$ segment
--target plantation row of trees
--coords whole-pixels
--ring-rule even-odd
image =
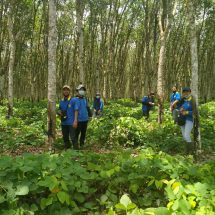
[[[60,0],[52,2],[56,7],[56,13],[52,15],[56,18],[56,83],[56,87],[59,97],[62,84],[68,83],[74,88],[80,82],[85,83],[91,96],[96,90],[100,90],[105,98],[131,97],[136,98],[141,96],[149,90],[157,90],[160,96],[165,96],[173,84],[177,84],[179,87],[190,84],[191,78],[191,49],[198,52],[198,61],[199,87],[201,97],[205,99],[213,99],[215,73],[214,34],[215,5],[213,0],[178,1],[134,0]],[[11,98],[13,93],[15,97],[34,100],[46,98],[48,89],[48,60],[49,4],[53,1],[43,0],[1,0],[0,5],[0,89],[2,96]],[[14,91],[6,89],[13,86]],[[189,45],[193,41],[194,49]],[[8,83],[8,75],[10,78]]]

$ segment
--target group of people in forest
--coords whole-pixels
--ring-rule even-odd
[[[58,114],[61,118],[61,125],[64,143],[65,149],[71,148],[76,149],[81,149],[84,147],[87,128],[89,117],[92,117],[91,109],[90,109],[88,101],[86,97],[86,89],[84,85],[80,84],[76,89],[76,96],[72,98],[70,94],[70,86],[67,85],[63,86],[63,99],[60,101]],[[94,100],[93,111],[93,117],[97,117],[101,116],[103,108],[103,102],[100,96],[100,93],[96,93]]]
[[[175,85],[172,89],[172,93],[170,97],[170,111],[171,111],[174,122],[180,126],[183,138],[185,140],[186,152],[188,154],[192,153],[193,155],[196,152],[195,145],[192,141],[191,138],[191,132],[193,128],[193,111],[195,107],[195,103],[192,95],[191,94],[191,89],[188,87],[184,87],[182,91],[182,97],[181,95],[177,90],[176,86]],[[143,116],[147,119],[149,118],[149,114],[150,110],[152,110],[155,105],[154,98],[155,95],[152,91],[148,96],[144,96],[142,100],[142,108]]]
[[[90,117],[100,117],[102,114],[104,104],[101,98],[101,94],[97,92],[94,98],[93,107],[93,115],[91,112],[88,101],[86,97],[86,89],[84,85],[80,84],[76,89],[76,96],[71,99],[70,91],[70,87],[67,85],[63,86],[63,99],[60,101],[58,114],[61,118],[62,131],[65,148],[81,149],[84,147],[87,128],[88,122]],[[193,126],[193,98],[191,94],[191,90],[188,86],[182,89],[182,97],[175,86],[172,89],[172,93],[170,97],[170,110],[172,114],[174,122],[180,126],[181,128],[182,135],[186,143],[186,151],[188,154],[195,151],[194,149],[194,145],[191,139],[191,133]],[[148,96],[144,96],[142,100],[142,108],[143,116],[148,120],[150,111],[152,110],[155,105],[154,97],[156,93],[150,92]]]

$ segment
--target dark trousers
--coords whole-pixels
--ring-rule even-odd
[[[76,149],[77,149],[77,142],[75,138],[75,130],[72,125],[62,125],[61,128],[62,126],[62,131],[64,143],[65,149],[71,148],[71,143],[72,141],[73,148]]]
[[[146,119],[150,118],[149,117],[149,111],[151,110],[145,110],[144,112],[143,110],[143,115],[145,118]]]
[[[78,144],[79,136],[80,134],[80,147],[82,147],[84,145],[86,136],[87,127],[88,121],[83,121],[85,122],[78,122],[78,126],[75,132],[76,141]]]

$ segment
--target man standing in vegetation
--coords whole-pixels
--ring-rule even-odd
[[[86,88],[84,87],[85,86],[81,84],[75,89],[77,90],[77,94],[76,98],[78,99],[78,120],[77,124],[74,124],[74,125],[76,129],[75,134],[76,141],[78,144],[79,138],[79,134],[80,136],[80,148],[84,148],[83,147],[85,143],[86,134],[88,121],[89,118],[88,113],[89,105],[88,107],[88,102],[85,96],[86,94]]]
[[[179,92],[178,93],[177,88],[175,85],[172,89],[172,93],[170,97],[170,110],[172,113],[173,119],[175,123],[176,121],[177,111],[179,107],[179,102],[181,98],[181,96]]]
[[[148,117],[149,119],[149,111],[152,110],[152,109],[154,106],[155,105],[154,100],[154,95],[155,95],[152,91],[148,96],[144,96],[142,100],[142,107],[143,115],[147,121]]]
[[[63,98],[60,102],[58,114],[61,118],[61,125],[64,143],[65,149],[71,148],[71,140],[72,142],[74,150],[75,149],[77,149],[77,142],[75,138],[75,128],[77,123],[78,111],[78,103],[77,98],[72,98],[71,100],[70,93],[70,88],[68,85],[64,85],[66,86],[63,86]]]
[[[95,98],[94,97],[93,108],[93,112],[94,110],[93,115],[95,117],[100,116],[102,115],[103,107],[104,105],[102,100],[101,97],[100,93],[97,92]]]
[[[184,89],[183,87],[182,97],[183,97],[181,101],[179,102],[180,106],[180,109],[179,109],[181,116],[182,114],[185,118],[185,123],[181,128],[182,133],[183,137],[186,142],[186,154],[195,153],[195,148],[193,143],[191,139],[191,132],[193,128],[193,104],[192,99],[191,90],[189,87],[185,87]]]

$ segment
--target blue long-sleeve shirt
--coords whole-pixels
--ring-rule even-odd
[[[71,125],[73,124],[75,111],[77,111],[79,106],[78,107],[78,102],[77,98],[72,98],[68,97],[70,98],[63,98],[60,102],[59,106],[59,110],[63,111],[67,111],[66,112],[67,117],[66,120],[62,121],[61,124],[64,125]]]
[[[148,103],[150,102],[154,103],[154,99],[149,97],[150,96],[144,96],[142,100],[142,111],[144,112],[152,109],[154,107]]]
[[[95,98],[94,100],[93,107],[96,111],[100,110],[101,112],[103,110],[103,106],[104,106],[103,102],[101,98]]]
[[[85,122],[89,120],[87,106],[88,106],[88,102],[86,98],[84,97],[76,97],[78,100],[78,122]]]
[[[172,93],[170,97],[170,102],[171,104],[177,100],[179,101],[181,98],[181,96],[179,92],[174,92],[176,93]],[[176,104],[176,108],[179,108],[179,104]]]
[[[192,96],[187,97],[189,98],[184,99],[184,101],[180,108],[181,109],[186,110],[184,111],[188,111],[188,113],[186,116],[185,114],[186,120],[193,121],[193,109],[192,100]]]

